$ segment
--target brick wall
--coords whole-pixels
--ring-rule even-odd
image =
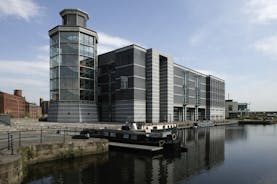
[[[20,117],[20,118],[25,116],[25,105],[26,103],[25,98],[18,96],[8,94],[4,93],[3,96],[3,103],[2,101],[3,107],[3,113],[8,114],[9,114],[13,117]]]

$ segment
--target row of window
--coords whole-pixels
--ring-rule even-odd
[[[78,78],[78,67],[65,66],[61,66],[59,71],[59,67],[55,67],[50,69],[50,79],[59,78]],[[90,68],[88,68],[80,67],[80,77],[92,79],[94,79],[94,70]],[[59,73],[60,71],[60,75],[59,77]],[[128,82],[128,77],[127,80]]]
[[[60,37],[61,43],[78,43],[78,32],[60,32]]]
[[[60,54],[67,54],[78,55],[78,44],[72,43],[62,43],[61,45]],[[89,57],[93,57],[94,55],[94,51],[93,47],[82,45],[80,45],[80,55]],[[51,58],[57,56],[59,53],[59,49],[57,45],[54,45],[50,47],[50,56]]]
[[[77,79],[65,78],[60,80],[60,89],[73,89],[77,90],[79,89],[78,85],[78,81]],[[94,80],[81,79],[80,82],[80,88],[82,89],[93,90],[94,88]],[[59,80],[57,79],[51,79],[50,82],[50,89],[53,90],[58,90],[59,88]]]
[[[79,57],[80,61],[80,62],[78,62],[78,56],[74,55],[60,55],[60,58],[58,55],[53,57],[50,60],[50,68],[52,68],[56,67],[60,65],[61,66],[79,66],[79,63],[80,63],[81,67],[82,66],[93,68],[94,66],[94,60],[95,59],[82,56]]]
[[[60,42],[63,43],[78,43],[79,41],[79,36],[80,38],[80,43],[84,45],[93,46],[94,44],[94,37],[83,33],[75,32],[60,32]],[[59,36],[57,33],[50,38],[50,46],[55,45],[59,43]]]
[[[58,90],[51,90],[50,93],[50,98],[54,100],[66,100],[70,101],[75,100],[86,100],[93,101],[94,99],[94,91],[92,90],[60,90],[61,94],[59,96]],[[79,96],[79,92],[80,94],[80,99]]]

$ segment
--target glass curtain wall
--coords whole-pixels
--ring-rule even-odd
[[[73,101],[77,100],[94,101],[94,80],[95,76],[94,63],[95,63],[94,56],[94,46],[95,42],[94,37],[84,34],[80,32],[60,32],[50,37],[50,100],[58,100]]]
[[[59,34],[57,33],[50,38],[50,99],[53,100],[59,100]]]
[[[80,100],[86,100],[93,101],[94,99],[94,77],[95,73],[94,66],[94,37],[81,33],[80,34],[80,53],[79,51],[80,57],[79,56],[80,64]]]
[[[78,36],[78,32],[60,32],[60,61],[61,59],[60,66],[60,100],[80,100],[79,97],[79,76],[78,49],[78,44],[79,40]]]

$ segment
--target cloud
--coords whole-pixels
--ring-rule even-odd
[[[23,19],[27,21],[29,21],[31,17],[33,17],[39,14],[41,10],[41,7],[32,0],[1,0],[0,3],[0,15],[5,16],[12,16]]]
[[[49,96],[49,82],[48,77],[38,77],[40,76],[34,77],[30,77],[30,76],[26,78],[22,77],[14,76],[7,78],[3,78],[1,75],[0,82],[0,87],[1,91],[12,94],[14,89],[22,89],[23,91],[23,96],[25,96],[28,102],[34,102],[38,104],[39,98],[41,97],[47,100]]]
[[[272,35],[274,36],[267,37],[257,41],[253,44],[254,49],[256,49],[256,50],[268,55],[272,55],[276,56],[277,54],[277,35]]]
[[[42,97],[48,100],[49,94],[49,46],[43,45],[45,46],[40,46],[34,49],[35,53],[37,53],[34,60],[16,60],[0,59],[0,90],[11,94],[13,89],[22,89],[25,97],[28,101],[33,102],[38,102],[39,98]]]
[[[203,31],[199,32],[198,32],[192,35],[189,40],[189,44],[192,46],[196,46],[202,43],[206,37],[208,35],[206,35],[207,33]]]
[[[49,61],[20,61],[4,60],[0,60],[0,89],[8,93],[12,93],[12,89],[22,89],[25,97],[28,101],[33,102],[38,102],[39,98],[42,97],[48,100],[49,92]]]
[[[277,1],[275,0],[247,0],[244,8],[245,12],[249,17],[250,21],[253,23],[269,23],[277,20]]]
[[[98,32],[99,39],[98,50],[98,54],[100,54],[111,51],[112,50],[122,47],[127,46],[132,44],[132,42],[123,38],[118,37],[109,35],[105,33],[101,32]]]
[[[37,59],[41,61],[45,61],[49,62],[50,46],[48,45],[45,45],[41,46],[35,49],[37,50],[39,54],[37,55]]]
[[[275,96],[277,92],[277,88],[271,86],[270,90],[265,89],[275,83],[274,78],[275,80],[274,76],[273,79],[261,80],[257,80],[254,82],[249,82],[249,79],[241,80],[236,80],[237,82],[232,81],[233,84],[227,89],[226,88],[226,92],[231,92],[231,97],[235,97],[235,100],[243,102],[247,102],[251,104],[250,109],[252,111],[276,111],[276,109],[277,99],[273,97]]]
[[[18,88],[23,89],[27,100],[33,101],[37,101],[41,97],[48,99],[49,95],[49,45],[47,44],[34,48],[35,53],[34,57],[35,59],[30,61],[26,60],[6,60],[0,59],[0,89],[6,92],[12,92],[12,90]],[[104,53],[122,47],[133,44],[128,40],[118,37],[113,36],[100,32],[99,34],[98,54]]]
[[[0,71],[1,75],[4,74],[15,74],[20,76],[21,75],[36,75],[43,76],[48,75],[49,66],[49,62],[47,61],[18,61],[4,60],[0,60]]]

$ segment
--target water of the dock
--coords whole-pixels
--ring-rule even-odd
[[[128,184],[169,183],[184,183],[197,184],[201,183],[226,184],[232,184],[236,183],[245,184],[277,184],[277,178],[276,172],[277,168],[277,148],[276,144],[277,132],[277,125],[270,125],[266,126],[258,125],[247,125],[243,126],[233,125],[231,126],[219,126],[209,128],[189,129],[179,131],[179,138],[181,138],[183,144],[187,146],[188,150],[175,155],[160,154],[156,155],[145,155],[121,151],[110,151],[108,157],[98,163],[99,158],[95,159],[72,160],[61,162],[55,162],[33,166],[28,168],[28,175],[25,179],[24,184],[37,184],[42,183],[46,184],[59,183],[69,184],[98,183],[124,183]]]

